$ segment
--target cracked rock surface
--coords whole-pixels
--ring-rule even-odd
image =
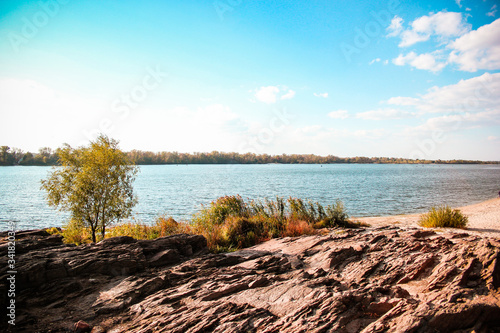
[[[71,332],[79,320],[88,323],[93,332],[361,332],[500,332],[500,240],[464,234],[431,231],[413,228],[382,227],[350,230],[333,230],[327,235],[275,239],[250,248],[227,254],[208,254],[204,237],[195,235],[175,235],[154,240],[138,241],[128,237],[111,238],[93,245],[73,246],[63,244],[60,236],[50,236],[40,231],[21,233],[16,243],[16,332]],[[7,244],[0,242],[2,308],[7,304],[6,264]]]

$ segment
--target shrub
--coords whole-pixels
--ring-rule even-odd
[[[45,229],[46,232],[51,235],[58,234],[62,234],[62,232],[60,228],[53,227]]]
[[[316,229],[310,224],[305,221],[299,220],[290,220],[286,225],[286,226],[282,234],[283,237],[297,237],[303,235],[309,235],[316,234]]]
[[[341,227],[352,227],[348,220],[343,204],[339,201],[325,208],[319,203],[292,197],[286,200],[277,196],[276,200],[252,201],[248,204],[238,195],[221,197],[204,207],[197,213],[193,217],[191,224],[179,223],[171,217],[164,215],[159,216],[153,225],[149,225],[135,221],[123,223],[108,228],[105,237],[128,236],[138,239],[152,239],[180,233],[201,234],[207,239],[208,248],[213,252],[225,252],[252,246],[272,238],[316,234],[318,228]],[[78,244],[91,242],[91,232],[83,224],[72,221],[64,229],[62,233],[66,242]]]
[[[189,226],[183,223],[179,223],[171,217],[164,215],[160,215],[156,220],[156,224],[152,227],[155,228],[159,234],[158,237],[163,237],[176,234],[183,233],[190,233]]]
[[[250,201],[248,204],[238,195],[221,197],[214,201],[207,207],[203,206],[201,210],[192,218],[192,232],[204,235],[207,239],[208,245],[211,250],[217,252],[237,249],[252,246],[265,240],[278,237],[297,236],[316,233],[315,228],[344,227],[350,227],[347,214],[341,200],[325,208],[317,202],[290,197],[286,200],[277,196],[275,201],[266,199],[264,201],[258,200]]]
[[[144,224],[139,222],[124,222],[109,228],[106,233],[105,238],[109,238],[121,236],[129,236],[135,239],[153,239],[159,237],[159,233],[150,226]]]
[[[109,228],[106,234],[106,238],[121,236],[129,236],[138,239],[153,239],[181,233],[190,233],[189,227],[185,224],[179,223],[172,218],[166,215],[160,215],[152,226],[139,222],[128,222],[119,224]]]
[[[226,220],[222,229],[222,234],[224,245],[231,249],[233,248],[238,249],[253,246],[262,241],[267,235],[263,222],[257,219],[250,219],[242,217],[231,217]]]
[[[177,222],[171,217],[165,215],[161,215],[156,219],[155,224],[150,225],[136,221],[125,222],[113,226],[107,229],[105,236],[105,238],[108,238],[120,236],[129,236],[138,239],[153,239],[181,233],[194,233],[191,229],[189,225]],[[72,243],[78,245],[91,242],[92,240],[90,229],[86,227],[81,223],[73,219],[63,227],[62,231],[60,231],[56,228],[47,229],[48,233],[53,234],[58,233],[64,236],[64,243]],[[100,234],[96,236],[100,240]]]
[[[446,205],[444,206],[436,207],[432,207],[430,211],[426,214],[422,215],[419,221],[419,225],[425,227],[439,227],[460,228],[465,229],[467,225],[468,221],[468,217],[462,214],[460,210],[450,208],[450,207]]]
[[[339,199],[334,204],[328,205],[326,209],[326,215],[323,220],[327,227],[349,227],[348,215],[345,210],[343,203]]]
[[[251,215],[259,216],[263,218],[276,220],[282,222],[286,220],[285,212],[286,210],[286,203],[284,199],[280,197],[276,197],[276,201],[272,201],[267,198],[265,198],[264,202],[260,201],[251,201],[249,211]]]
[[[62,240],[66,243],[72,243],[78,245],[92,242],[92,238],[90,228],[86,227],[80,222],[72,218],[67,224],[63,226],[62,233],[64,239]]]
[[[211,230],[214,226],[223,224],[226,218],[231,216],[236,217],[248,217],[249,213],[248,208],[242,197],[238,195],[236,196],[228,196],[220,197],[216,200],[211,202],[209,207],[202,206],[202,210],[194,215],[192,223],[198,230],[203,229]]]

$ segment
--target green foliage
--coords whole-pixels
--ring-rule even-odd
[[[266,234],[262,221],[254,218],[250,219],[243,217],[229,217],[222,226],[221,231],[222,236],[220,240],[219,249],[224,248],[228,250],[239,249],[252,246],[262,241]]]
[[[48,234],[53,235],[61,234],[61,229],[54,227],[49,228],[45,229],[45,230]]]
[[[68,243],[79,245],[92,242],[92,241],[90,228],[84,226],[84,224],[77,220],[71,218],[70,222],[63,226],[62,230],[63,242]]]
[[[245,202],[240,195],[221,197],[202,208],[199,212],[194,215],[190,224],[176,222],[173,218],[166,215],[159,216],[153,225],[149,225],[135,221],[117,224],[108,228],[104,237],[129,236],[138,239],[152,239],[180,233],[201,234],[207,239],[209,249],[213,252],[226,252],[252,246],[275,237],[294,237],[305,235],[317,234],[319,228],[342,227],[356,227],[349,220],[343,204],[339,201],[325,208],[319,203],[290,197],[288,200],[278,197],[273,201],[268,199]],[[91,241],[91,229],[79,220],[73,219],[62,231],[65,241],[77,244],[87,243]]]
[[[90,229],[92,241],[96,242],[96,232],[101,231],[101,238],[105,237],[105,230],[107,226],[129,216],[133,206],[138,202],[133,192],[132,183],[138,170],[130,161],[125,153],[118,149],[118,142],[105,136],[101,135],[87,147],[73,149],[68,145],[58,150],[58,154],[61,167],[54,168],[48,179],[42,181],[42,187],[47,193],[47,200],[50,205],[71,213],[72,220],[77,221],[81,225]]]
[[[106,233],[105,238],[109,238],[121,236],[127,236],[132,237],[136,239],[154,239],[159,237],[158,231],[150,226],[139,222],[123,222],[125,223],[120,223],[109,228]]]
[[[255,200],[247,203],[238,195],[221,197],[214,201],[207,207],[203,206],[200,212],[194,215],[192,222],[193,232],[204,235],[207,239],[209,248],[213,251],[227,251],[252,246],[265,240],[277,237],[296,236],[316,233],[315,229],[335,227],[349,227],[348,216],[341,201],[339,201],[325,208],[317,202],[290,197],[286,200],[278,196],[274,202],[266,198],[264,201]]]
[[[153,239],[183,233],[192,233],[189,225],[175,221],[172,217],[166,215],[162,215],[156,218],[155,224],[151,225],[136,221],[131,221],[117,224],[109,228],[106,233],[105,238],[109,238],[119,236],[129,236],[138,239]]]
[[[188,225],[183,223],[179,223],[172,218],[166,215],[160,215],[156,220],[156,222],[153,228],[156,229],[159,237],[163,237],[176,234],[183,233],[191,233]]]
[[[109,238],[121,236],[129,236],[138,239],[153,239],[181,233],[193,233],[189,225],[177,222],[171,217],[165,215],[161,215],[156,220],[154,224],[150,225],[134,220],[114,225],[108,228],[104,238]],[[58,233],[64,236],[64,243],[72,243],[78,245],[92,242],[91,230],[83,224],[76,220],[71,220],[68,224],[66,224],[60,232],[57,228],[46,229],[50,234]],[[102,235],[98,235],[97,239],[102,241]]]
[[[258,154],[248,153],[242,154],[234,152],[221,152],[217,151],[188,154],[190,153],[168,152],[155,152],[134,150],[128,153],[131,159],[140,165],[163,164],[265,164],[269,163],[292,164],[322,164],[345,163],[394,164],[430,164],[434,163],[445,164],[470,164],[493,163],[498,164],[499,162],[490,162],[459,160],[452,160],[448,161],[438,160],[434,161],[430,160],[425,160],[398,158],[378,157],[347,157],[345,158],[331,155],[325,156],[321,156],[310,154],[284,154],[278,155]]]
[[[450,207],[446,205],[444,206],[436,207],[432,207],[430,211],[426,214],[422,215],[419,221],[419,225],[424,227],[455,228],[460,228],[465,229],[467,225],[468,221],[468,217],[462,214],[460,210],[450,208]]]
[[[348,219],[348,215],[345,210],[343,203],[338,199],[335,204],[328,205],[326,209],[326,213],[324,218],[320,222],[324,223],[324,227],[348,227],[350,223]]]
[[[416,160],[400,158],[374,157],[348,157],[344,158],[331,155],[325,156],[321,156],[310,154],[288,154],[275,155],[246,153],[242,154],[234,152],[223,152],[215,151],[203,153],[196,152],[192,154],[175,152],[156,152],[133,150],[127,153],[131,161],[139,165],[176,164],[266,164],[270,163],[291,164],[323,164],[346,163],[379,164],[499,164],[499,161],[443,160]],[[38,153],[25,152],[16,148],[11,149],[7,146],[0,146],[0,165],[58,165],[57,151],[53,151],[49,148],[41,148]]]

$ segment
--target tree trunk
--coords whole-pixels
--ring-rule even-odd
[[[90,225],[92,237],[92,242],[95,243],[96,243],[96,225],[89,219],[87,220],[89,225]]]

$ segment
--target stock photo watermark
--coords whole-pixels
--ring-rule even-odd
[[[213,5],[221,21],[225,20],[224,19],[224,16],[226,12],[231,12],[233,11],[235,7],[240,6],[242,2],[242,0],[217,0],[213,2]]]
[[[143,77],[139,84],[134,85],[127,93],[122,94],[111,103],[111,115],[109,115],[100,119],[96,128],[89,130],[85,129],[82,133],[85,138],[81,143],[85,145],[86,140],[93,140],[101,133],[114,131],[117,116],[122,121],[129,117],[132,111],[138,108],[140,104],[146,100],[150,93],[159,87],[163,83],[167,76],[167,74],[158,65],[154,68],[148,67],[146,69],[147,74],[143,76]]]
[[[15,52],[19,52],[21,46],[26,45],[29,41],[37,36],[41,29],[42,29],[48,25],[51,19],[58,15],[61,9],[61,6],[66,5],[71,0],[50,0],[46,1],[37,1],[38,10],[29,18],[24,16],[21,20],[23,24],[19,32],[9,32],[8,36],[11,46]]]
[[[8,301],[7,310],[8,324],[14,326],[15,326],[16,322],[16,273],[17,275],[16,266],[16,245],[15,241],[16,231],[16,226],[15,222],[9,222],[8,228],[7,247],[7,289],[7,297]]]
[[[387,4],[387,9],[384,9],[377,12],[373,11],[369,13],[372,19],[361,28],[356,26],[354,29],[355,35],[351,43],[341,42],[340,48],[347,62],[350,63],[354,54],[360,54],[362,49],[366,48],[374,38],[378,37],[385,32],[386,28],[390,23],[397,11],[397,9],[400,4],[400,0],[389,0]]]
[[[268,126],[265,127],[259,130],[258,133],[252,136],[248,139],[241,143],[238,148],[239,151],[247,151],[256,154],[263,151],[264,147],[271,144],[275,140],[276,136],[285,130],[286,126],[290,125],[295,116],[292,114],[287,112],[285,108],[276,108],[272,110],[274,115],[269,121]]]

